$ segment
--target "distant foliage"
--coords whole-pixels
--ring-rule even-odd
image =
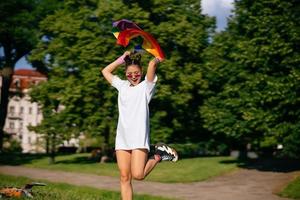
[[[43,105],[45,110],[51,111],[58,104],[65,105],[64,110],[59,113],[49,113],[44,115],[45,119],[43,123],[49,121],[49,123],[57,117],[61,119],[57,127],[57,132],[63,135],[74,129],[77,134],[82,132],[92,137],[101,137],[105,143],[113,145],[118,114],[117,105],[117,92],[104,79],[99,71],[113,61],[125,51],[123,47],[116,45],[116,40],[111,32],[112,22],[124,18],[134,21],[146,31],[152,34],[159,42],[166,55],[166,59],[157,69],[158,81],[157,92],[150,106],[152,135],[152,142],[183,142],[195,140],[202,140],[207,137],[201,127],[199,108],[202,102],[202,96],[208,84],[202,79],[201,66],[203,62],[201,54],[208,45],[208,36],[214,25],[212,19],[200,14],[200,5],[198,1],[171,1],[167,0],[159,1],[155,0],[145,1],[128,1],[66,0],[62,9],[49,16],[40,24],[41,32],[41,39],[36,49],[32,52],[31,61],[44,63],[50,71],[49,76],[49,81],[32,92],[32,96]],[[144,72],[145,71],[151,55],[143,55]],[[121,66],[117,72],[123,79],[124,70]]]
[[[204,127],[210,131],[217,137],[224,138],[232,143],[232,146],[245,148],[247,144],[252,144],[253,149],[271,149],[275,150],[278,144],[283,144],[283,154],[292,157],[299,157],[300,149],[300,108],[300,100],[299,96],[300,86],[300,53],[299,49],[300,39],[299,24],[300,16],[299,12],[300,2],[296,0],[288,1],[268,0],[252,1],[245,0],[236,2],[235,16],[231,19],[228,29],[214,37],[212,45],[205,51],[207,72],[203,74],[209,83],[210,94],[201,109],[204,120]]]
[[[56,138],[67,138],[85,133],[90,138],[96,137],[104,143],[113,146],[118,115],[117,102],[117,92],[104,80],[99,71],[119,56],[126,50],[117,44],[111,32],[112,22],[124,18],[135,22],[157,39],[166,55],[166,59],[157,69],[158,78],[157,91],[150,105],[152,142],[185,143],[204,144],[205,148],[221,153],[231,149],[252,150],[271,152],[275,151],[278,145],[282,145],[281,156],[300,157],[300,100],[299,96],[300,88],[299,52],[300,37],[299,26],[300,20],[299,1],[260,0],[256,1],[245,0],[235,1],[235,10],[226,30],[219,33],[214,33],[215,22],[213,18],[202,15],[199,1],[192,0],[182,1],[158,0],[138,1],[65,0],[61,8],[40,23],[40,40],[37,46],[31,53],[31,61],[45,66],[49,71],[49,81],[32,91],[32,97],[43,105],[45,118],[40,127],[42,133],[55,133]],[[151,56],[145,54],[142,60],[144,71]],[[121,67],[116,73],[123,78],[124,71]],[[63,105],[64,109],[56,113],[58,105]]]
[[[4,152],[11,152],[15,153],[22,152],[22,149],[21,144],[18,140],[10,138],[11,139],[5,138],[4,143],[3,153]]]

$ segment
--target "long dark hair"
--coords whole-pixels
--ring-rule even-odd
[[[131,53],[132,54],[128,55],[124,58],[125,64],[125,71],[128,67],[128,66],[132,65],[136,65],[140,67],[141,68],[142,68],[140,62],[141,64],[141,55],[137,53],[133,53],[135,52]]]

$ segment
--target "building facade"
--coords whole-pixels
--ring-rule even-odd
[[[44,75],[36,71],[28,69],[19,69],[14,72],[13,79],[10,88],[10,94],[8,106],[8,110],[5,124],[4,131],[10,135],[13,138],[19,141],[21,145],[23,153],[28,153],[45,152],[45,146],[39,136],[39,135],[34,132],[29,130],[27,126],[35,126],[40,123],[43,117],[42,114],[41,109],[36,102],[31,102],[29,97],[28,92],[31,86],[39,84],[40,82],[47,81],[47,77]]]

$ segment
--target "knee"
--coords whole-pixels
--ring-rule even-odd
[[[132,176],[135,180],[143,180],[145,177],[143,173],[133,173]]]
[[[130,174],[121,174],[120,176],[120,180],[121,184],[131,183],[129,182],[131,182],[131,178]]]

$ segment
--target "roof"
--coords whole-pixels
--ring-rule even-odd
[[[29,88],[33,85],[35,85],[42,81],[46,81],[47,79],[46,75],[43,74],[37,71],[29,69],[18,69],[17,71],[16,69],[13,75],[13,79],[11,84],[10,87],[11,90],[14,91],[17,89],[21,89],[21,91],[22,91]]]
[[[38,77],[45,77],[47,76],[35,70],[27,69],[17,69],[19,70],[15,70],[14,75],[23,76]]]

